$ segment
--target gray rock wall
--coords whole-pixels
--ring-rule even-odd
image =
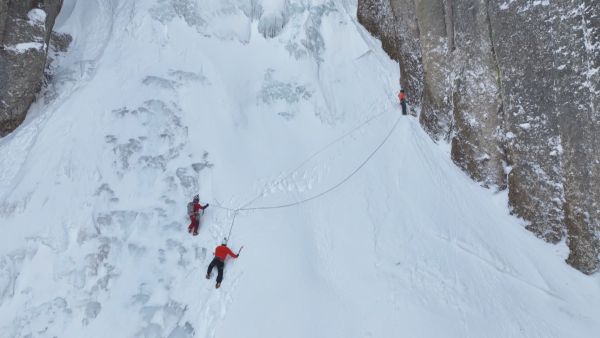
[[[437,139],[448,136],[449,126],[451,122],[451,109],[452,94],[451,90],[452,76],[450,65],[452,61],[448,46],[448,32],[445,17],[445,6],[443,0],[422,0],[415,2],[418,21],[424,76],[422,103],[420,119],[423,124],[427,126],[433,136]]]
[[[453,60],[452,68],[454,73],[450,86],[452,99],[452,117],[451,121],[452,158],[459,166],[471,174],[473,178],[487,186],[497,185],[500,189],[506,188],[505,161],[505,150],[500,141],[503,136],[503,118],[504,114],[500,91],[499,70],[491,37],[491,29],[487,14],[488,9],[486,1],[455,1],[452,12],[458,19],[452,21],[455,35],[451,53]]]
[[[359,0],[358,18],[365,27],[382,40],[390,56],[400,63],[404,85],[410,87],[411,103],[420,110],[420,122],[434,139],[451,141],[453,161],[482,185],[509,190],[509,202],[512,212],[528,221],[527,228],[543,239],[556,243],[566,238],[570,251],[568,263],[586,273],[596,272],[600,266],[600,115],[600,2],[592,0],[561,0],[552,2],[524,0]]]
[[[416,9],[412,1],[404,0],[372,0],[372,1],[358,1],[358,19],[362,25],[368,28],[371,33],[382,41],[382,48],[395,60],[399,62],[401,75],[400,82],[401,86],[406,89],[409,103],[414,114],[413,107],[420,107],[423,84],[423,68],[419,36],[419,30],[416,18]]]
[[[600,250],[600,91],[600,1],[583,1],[565,1],[556,15],[552,15],[552,30],[557,33],[553,38],[556,43],[554,53],[554,75],[557,110],[558,131],[562,147],[561,164],[563,175],[565,202],[564,209],[567,228],[567,240],[571,253],[568,259],[569,263],[586,271],[598,270],[598,257]]]
[[[541,237],[553,242],[561,240],[565,234],[564,223],[564,187],[562,183],[563,172],[560,163],[559,146],[561,142],[558,132],[558,95],[562,89],[556,87],[554,72],[556,68],[553,52],[556,48],[552,23],[548,18],[549,6],[533,6],[526,10],[520,10],[517,4],[514,9],[502,9],[490,3],[490,18],[496,49],[496,56],[501,75],[503,101],[505,112],[505,129],[509,136],[506,141],[507,160],[513,167],[508,177],[509,183],[509,200],[514,212],[531,222],[528,227]],[[523,2],[523,6],[529,6],[528,2]]]
[[[15,129],[24,119],[28,109],[42,85],[49,43],[55,19],[59,12],[62,5],[62,0],[0,0],[0,138]],[[39,11],[30,12],[34,9]]]

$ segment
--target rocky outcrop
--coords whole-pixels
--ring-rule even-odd
[[[419,30],[416,18],[414,5],[400,9],[399,1],[378,0],[358,1],[358,18],[361,24],[382,41],[382,48],[394,59],[399,62],[401,75],[400,84],[406,91],[409,103],[414,114],[412,107],[419,107],[421,102],[414,98],[419,98],[423,87],[423,69],[421,51],[419,39]]]
[[[47,54],[55,19],[59,12],[62,5],[62,0],[0,0],[0,138],[13,130],[24,120],[26,113],[43,83]]]
[[[527,228],[543,239],[555,243],[565,239],[570,249],[568,263],[586,273],[598,271],[600,264],[600,95],[600,3],[592,0],[568,0],[557,2],[522,0],[359,0],[358,19],[371,33],[380,38],[388,54],[399,62],[404,85],[409,89],[413,106],[420,110],[420,122],[434,139],[451,141],[453,161],[474,179],[489,187],[508,189],[511,211],[528,222]]]

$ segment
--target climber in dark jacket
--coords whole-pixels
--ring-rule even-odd
[[[407,115],[406,97],[405,90],[403,89],[401,89],[398,95],[402,109],[402,113],[403,115]]]

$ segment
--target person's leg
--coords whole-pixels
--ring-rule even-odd
[[[218,275],[216,280],[217,284],[220,284],[222,282],[223,278],[224,262],[218,261],[218,263],[216,264],[218,271]]]
[[[199,217],[196,217],[194,221],[193,232],[194,235],[197,235],[198,234],[199,224]]]
[[[195,218],[194,216],[190,216],[190,223],[188,227],[188,232],[191,233],[193,232],[193,228],[195,223]]]
[[[406,102],[404,101],[401,102],[402,109],[402,113],[403,115],[407,115],[407,109]]]
[[[207,278],[210,278],[211,273],[213,268],[220,262],[217,258],[214,258],[211,262],[208,267],[207,274]]]

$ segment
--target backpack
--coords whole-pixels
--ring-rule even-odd
[[[195,215],[194,211],[194,207],[193,202],[189,202],[187,205],[187,213],[189,217],[190,215],[190,217]]]

